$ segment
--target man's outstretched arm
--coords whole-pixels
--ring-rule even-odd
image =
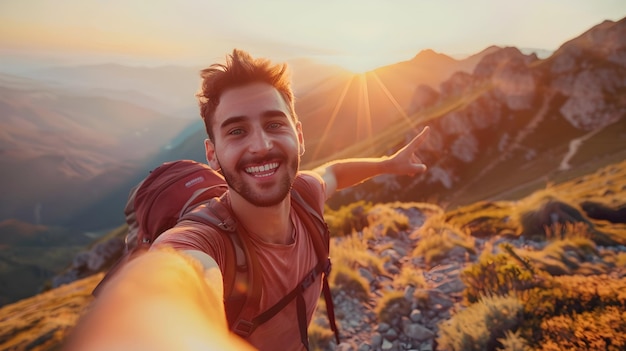
[[[85,317],[81,319],[69,338],[64,351],[133,350],[180,351],[213,350],[254,350],[251,346],[229,332],[224,314],[220,288],[216,289],[208,284],[206,273],[198,260],[170,249],[160,249],[147,252],[129,262],[105,287]]]
[[[377,175],[384,174],[409,175],[415,175],[425,172],[427,168],[422,162],[417,153],[419,147],[425,140],[430,127],[425,127],[421,132],[401,149],[392,155],[375,158],[351,158],[332,161],[313,170],[321,175],[326,183],[326,198],[330,197],[336,190],[340,190],[360,183]]]

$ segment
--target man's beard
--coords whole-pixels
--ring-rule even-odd
[[[222,168],[222,172],[226,181],[230,188],[241,196],[247,201],[253,205],[259,207],[269,207],[274,206],[282,202],[290,192],[300,163],[299,156],[288,162],[281,162],[281,166],[288,166],[288,172],[279,180],[278,191],[275,196],[269,197],[267,195],[262,189],[258,191],[253,190],[251,186],[241,177],[237,171],[232,173]],[[237,170],[243,167],[237,166]]]

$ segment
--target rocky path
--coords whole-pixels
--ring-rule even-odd
[[[576,138],[570,141],[568,151],[560,163],[559,168],[560,171],[565,171],[570,169],[571,167],[569,163],[570,161],[576,154],[585,141],[590,138],[604,129],[605,128],[600,128],[592,131],[578,138]]]
[[[409,215],[412,227],[410,231],[377,236],[371,246],[385,248],[381,255],[389,258],[385,265],[386,274],[379,274],[363,269],[358,272],[368,280],[372,289],[369,300],[365,301],[340,290],[334,295],[335,309],[342,338],[338,347],[332,343],[326,350],[355,351],[404,350],[414,350],[427,351],[436,349],[437,325],[442,321],[448,319],[455,310],[460,308],[464,286],[459,277],[461,271],[468,264],[465,250],[453,252],[436,266],[430,268],[421,257],[412,257],[411,253],[419,241],[417,231],[425,219],[424,214],[418,213],[413,209]],[[381,322],[375,310],[385,294],[392,290],[401,292],[406,302],[399,305],[388,304],[389,312],[395,316],[389,321]],[[409,268],[417,275],[421,275],[423,286],[403,285],[394,284],[394,279],[402,269]],[[327,324],[325,311],[318,311],[315,318],[322,325]]]

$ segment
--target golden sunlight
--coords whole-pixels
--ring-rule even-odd
[[[412,128],[415,123],[408,115],[406,111],[410,95],[398,93],[398,84],[395,77],[389,74],[379,75],[377,70],[373,70],[363,73],[346,75],[326,97],[332,106],[325,110],[317,110],[316,113],[326,114],[326,118],[313,118],[328,121],[319,129],[321,133],[313,131],[314,136],[308,141],[313,147],[312,159],[322,162],[328,155],[329,149],[352,156],[365,156],[384,152],[376,142],[383,133],[391,133],[398,128],[405,130]],[[391,90],[388,84],[395,87]]]
[[[385,55],[363,54],[356,54],[352,55],[342,55],[319,57],[318,58],[331,64],[337,65],[355,74],[360,74],[368,72],[380,67],[406,60],[410,55],[406,57],[399,55]]]

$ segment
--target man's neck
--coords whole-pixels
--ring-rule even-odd
[[[266,207],[259,207],[250,203],[234,191],[230,191],[230,205],[239,224],[244,226],[246,230],[252,232],[266,242],[277,244],[288,244],[293,240],[292,235],[293,230],[290,215],[291,204],[289,195],[280,203],[274,206]]]

